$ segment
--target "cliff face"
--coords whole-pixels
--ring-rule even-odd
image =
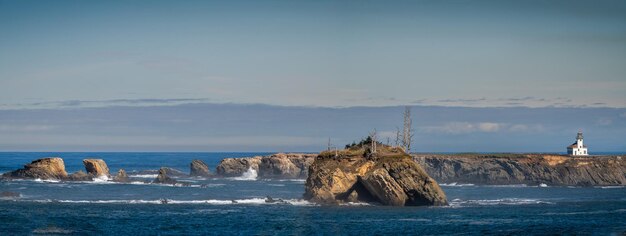
[[[499,184],[523,184],[536,185],[544,183],[550,185],[576,185],[581,186],[604,185],[626,185],[626,167],[624,157],[612,156],[573,157],[564,155],[520,154],[487,155],[475,154],[441,155],[433,154],[413,155],[414,160],[422,166],[429,175],[439,182],[448,183],[466,183],[492,185]]]
[[[348,202],[378,202],[384,205],[401,206],[436,205],[447,205],[446,197],[444,193],[435,181],[427,175],[425,171],[406,154],[386,155],[366,155],[362,156],[349,154],[332,157],[324,156],[323,152],[309,167],[309,176],[306,181],[304,199],[325,204],[334,204]]]
[[[306,178],[308,174],[308,168],[318,154],[277,153],[269,156],[262,156],[239,158],[224,158],[216,168],[217,175],[228,177],[236,177],[240,176],[251,168],[257,171],[259,177],[263,178]]]

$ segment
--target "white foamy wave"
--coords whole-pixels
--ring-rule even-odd
[[[474,184],[459,184],[455,182],[451,183],[443,183],[439,184],[440,186],[453,187],[460,187],[475,186]]]
[[[306,179],[281,179],[277,181],[284,182],[300,182],[305,183],[306,181]]]
[[[237,180],[249,181],[253,181],[257,179],[258,175],[256,170],[250,167],[247,171],[242,174],[242,175],[243,176],[230,178],[230,179]]]
[[[598,188],[605,189],[612,189],[623,188],[626,186],[602,186]]]
[[[107,182],[109,180],[108,176],[104,175],[99,175],[101,176],[98,176],[94,178],[93,177],[93,182]]]
[[[150,178],[152,179],[157,178],[158,174],[139,174],[137,175],[129,175],[130,178]]]
[[[345,206],[373,206],[373,204],[372,203],[358,202],[349,202],[345,203],[342,203],[338,205]]]
[[[511,184],[509,185],[486,185],[484,186],[491,187],[502,187],[513,188],[528,187],[528,185],[524,184]]]
[[[43,179],[43,180],[39,178],[33,180],[36,182],[52,183],[59,183],[60,181],[61,180],[51,179]]]
[[[248,199],[224,200],[213,199],[203,200],[175,200],[169,199],[147,200],[143,200],[139,199],[135,200],[57,200],[53,199],[35,200],[18,200],[22,201],[44,203],[64,203],[87,204],[197,204],[220,205],[259,205],[274,204],[276,205],[281,204],[297,206],[315,206],[316,204],[300,199],[277,199],[273,202],[269,202],[262,198],[252,198]]]
[[[462,200],[457,198],[449,202],[450,207],[474,206],[482,206],[505,205],[520,205],[541,204],[555,204],[552,202],[544,201],[537,199],[512,198],[493,199],[477,200]]]

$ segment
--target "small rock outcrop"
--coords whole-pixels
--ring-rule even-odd
[[[116,182],[129,182],[129,178],[127,174],[124,169],[119,169],[116,176],[113,177],[113,181]]]
[[[21,197],[21,194],[17,192],[3,191],[4,192],[0,192],[0,198],[17,198]]]
[[[84,158],[83,163],[88,174],[89,174],[95,177],[103,176],[110,177],[109,169],[105,161],[101,159],[85,159]]]
[[[60,180],[65,179],[69,176],[66,172],[63,159],[56,157],[46,158],[38,159],[24,166],[24,168],[3,174],[2,176],[6,178],[12,178],[35,179],[37,178],[42,179],[56,179]]]
[[[177,181],[171,178],[167,175],[166,169],[162,168],[159,171],[157,178],[153,181],[153,183],[162,184],[171,184],[173,185],[178,183]]]
[[[192,160],[192,162],[190,164],[190,176],[206,177],[211,176],[208,165],[204,162],[201,160],[199,160],[195,159],[197,160]]]
[[[92,181],[93,177],[93,176],[88,174],[83,171],[78,171],[74,173],[73,173],[68,176],[67,180],[72,181]]]
[[[363,143],[337,152],[322,152],[311,165],[309,171],[309,176],[306,181],[304,198],[311,201],[326,204],[335,204],[349,202],[377,202],[384,205],[397,206],[447,205],[446,196],[435,180],[430,177],[411,157],[400,149],[384,145],[379,143],[375,153],[369,153],[369,145]]]
[[[161,167],[160,169],[156,170],[152,170],[134,171],[127,174],[132,175],[147,175],[156,174],[158,175],[160,171],[164,171],[167,176],[174,177],[184,177],[188,176],[187,174],[179,170],[168,167]]]

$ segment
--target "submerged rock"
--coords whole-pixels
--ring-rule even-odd
[[[195,159],[197,160],[192,160],[192,162],[190,164],[190,176],[195,176],[206,177],[211,176],[208,165],[204,162],[201,160],[199,160]]]
[[[373,154],[367,152],[368,146],[338,151],[338,155],[328,152],[322,152],[310,167],[309,176],[306,181],[304,199],[325,204],[334,204],[346,202],[377,202],[384,205],[398,206],[447,205],[447,200],[445,194],[434,179],[428,176],[424,170],[407,154],[399,149],[379,144],[379,151]]]
[[[167,167],[161,167],[160,169],[156,170],[152,170],[134,171],[127,174],[132,175],[149,175],[156,174],[158,175],[160,171],[164,171],[165,174],[169,176],[176,177],[184,177],[188,176],[187,174],[179,170]]]
[[[78,171],[74,173],[73,173],[68,176],[67,180],[72,181],[91,181],[93,180],[93,176],[86,173],[82,171]]]
[[[3,174],[2,176],[6,178],[16,178],[37,179],[35,178],[44,179],[56,179],[60,180],[65,179],[68,177],[64,164],[63,159],[56,157],[46,158],[38,159],[24,166],[24,168]]]
[[[113,179],[114,182],[129,182],[129,178],[124,169],[119,169],[116,176]]]
[[[83,163],[88,174],[93,175],[91,176],[98,177],[103,176],[110,177],[109,169],[105,161],[101,159],[85,159],[84,158]]]
[[[0,198],[17,198],[21,197],[21,194],[17,192],[3,191],[4,192],[0,192]]]

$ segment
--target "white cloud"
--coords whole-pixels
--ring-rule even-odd
[[[525,124],[512,124],[492,122],[451,122],[438,126],[432,126],[419,128],[421,132],[430,133],[436,133],[459,134],[479,132],[487,133],[502,132],[540,132],[545,130],[543,126],[538,124],[533,125]]]
[[[484,123],[480,123],[477,125],[478,129],[479,130],[483,132],[496,132],[504,125],[497,123],[486,122]]]

